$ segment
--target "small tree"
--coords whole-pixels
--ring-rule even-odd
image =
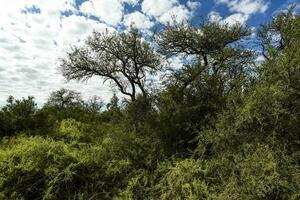
[[[92,112],[101,112],[99,111],[103,108],[104,104],[103,100],[99,97],[97,96],[93,96],[92,98],[91,96],[85,104],[85,109],[86,107],[87,111]]]
[[[111,102],[107,104],[107,109],[110,110],[117,110],[121,109],[119,107],[119,99],[115,93],[114,93],[110,101]]]
[[[145,87],[147,74],[152,73],[158,70],[160,65],[160,60],[158,55],[148,43],[142,39],[141,35],[137,29],[131,28],[128,32],[118,33],[104,33],[94,32],[92,36],[88,38],[83,46],[79,47],[74,47],[67,55],[67,57],[61,60],[61,65],[64,77],[65,77],[69,80],[75,79],[76,80],[86,80],[94,76],[99,76],[104,78],[104,82],[108,80],[116,86],[122,94],[130,97],[132,101],[134,101],[139,90],[144,95],[148,94]]]
[[[69,90],[62,88],[61,90],[55,91],[51,93],[46,104],[46,106],[56,106],[62,108],[72,107],[80,105],[84,102],[83,101],[79,93],[75,92],[76,91]]]
[[[7,105],[3,107],[0,111],[0,138],[4,136],[13,136],[14,134],[18,134],[19,132],[24,131],[35,130],[37,123],[36,125],[34,117],[37,111],[37,105],[34,100],[34,97],[30,97],[30,95],[28,98],[16,99],[12,96],[10,96],[7,100]]]

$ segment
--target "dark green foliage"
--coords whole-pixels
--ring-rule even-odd
[[[161,47],[161,51],[167,56],[181,54],[188,56],[194,56],[193,61],[187,64],[181,69],[173,72],[167,82],[167,89],[160,94],[158,106],[160,111],[160,119],[162,130],[162,137],[174,151],[184,155],[194,150],[196,144],[195,137],[198,130],[213,125],[218,114],[222,112],[226,107],[229,100],[234,97],[240,98],[246,92],[247,88],[251,83],[251,66],[253,63],[254,54],[239,43],[247,38],[251,32],[248,28],[238,24],[231,26],[208,22],[203,22],[198,29],[189,25],[179,24],[169,27],[159,35],[157,40]]]
[[[4,136],[12,136],[15,132],[36,130],[35,129],[37,128],[38,124],[35,123],[35,114],[37,110],[36,104],[33,97],[29,97],[26,99],[24,98],[20,100],[13,99],[15,98],[11,96],[7,100],[7,105],[1,109],[0,113],[0,138]]]
[[[128,33],[103,35],[96,33],[88,40],[85,47],[74,49],[63,62],[65,76],[70,79],[84,79],[96,74],[107,72],[112,80],[120,75],[126,76],[119,88],[122,92],[124,85],[131,85],[132,89],[127,91],[130,98],[121,100],[115,94],[105,108],[101,100],[96,96],[85,102],[77,92],[64,89],[51,93],[48,101],[42,108],[38,108],[31,97],[19,100],[10,97],[7,104],[0,112],[0,199],[54,199],[87,199],[142,200],[146,199],[183,200],[241,200],[300,200],[300,28],[300,17],[290,10],[275,17],[270,24],[262,26],[259,35],[265,59],[262,63],[255,63],[255,55],[245,43],[250,33],[248,28],[237,24],[233,26],[209,22],[204,22],[197,28],[184,24],[177,24],[162,31],[157,38],[160,53],[167,57],[179,54],[192,57],[191,61],[186,60],[185,66],[179,70],[171,70],[163,81],[163,87],[155,92],[146,91],[146,77],[135,73],[133,69],[143,68],[142,75],[149,75],[147,71],[155,71],[159,69],[159,59],[154,49],[142,40],[137,30],[133,29]],[[84,61],[80,59],[88,55],[85,48],[99,53],[100,57]],[[124,61],[127,55],[128,59],[123,65],[116,61]],[[143,61],[151,65],[149,70]]]

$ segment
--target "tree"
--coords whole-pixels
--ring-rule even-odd
[[[271,23],[269,23],[262,25],[261,26],[258,32],[259,39],[259,43],[262,48],[262,53],[265,59],[269,60],[280,52],[282,52],[287,46],[291,45],[292,41],[291,33],[293,28],[293,23],[295,15],[294,16],[293,11],[295,7],[295,5],[293,5],[288,8],[286,12],[282,12],[273,18]]]
[[[107,109],[110,110],[118,110],[120,109],[119,104],[119,99],[115,93],[114,93],[110,101],[111,102],[107,104]]]
[[[191,60],[184,60],[185,66],[181,69],[171,71],[170,76],[166,82],[166,90],[160,95],[158,107],[160,111],[159,119],[161,124],[162,139],[168,143],[168,147],[173,147],[177,152],[181,151],[186,154],[186,150],[195,148],[195,133],[207,126],[213,125],[217,117],[226,107],[230,96],[242,97],[250,83],[250,65],[254,57],[253,52],[245,48],[242,43],[251,33],[250,29],[240,24],[230,25],[213,22],[207,22],[205,21],[201,23],[199,28],[188,24],[176,24],[173,26],[169,26],[158,35],[157,41],[160,46],[160,52],[167,57],[170,57],[178,55],[191,56]]]
[[[247,65],[252,61],[253,56],[252,52],[242,47],[238,42],[245,39],[251,34],[251,30],[243,25],[237,24],[233,25],[223,24],[216,22],[203,21],[198,28],[188,24],[176,24],[173,26],[169,26],[157,37],[157,41],[160,47],[160,52],[168,57],[181,54],[194,57],[194,62],[185,64],[184,68],[174,73],[170,82],[177,83],[183,91],[195,81],[201,79],[202,83],[204,80],[203,74],[212,77],[217,77],[220,85],[226,86],[225,80],[230,81],[237,77],[242,73],[245,73]]]
[[[34,97],[29,96],[27,99],[23,98],[20,100],[16,99],[12,96],[10,96],[7,100],[7,104],[3,109],[4,112],[10,112],[14,114],[15,115],[25,116],[28,115],[35,113],[37,109],[36,104],[34,101]]]
[[[130,97],[132,101],[134,101],[139,90],[145,96],[147,95],[146,86],[147,77],[148,73],[156,72],[159,68],[160,64],[160,59],[158,55],[154,50],[142,37],[138,30],[132,27],[128,32],[118,33],[104,33],[94,32],[93,35],[88,38],[83,46],[79,47],[74,47],[67,55],[67,57],[61,60],[61,65],[64,76],[69,80],[73,79],[78,80],[86,80],[94,76],[99,76],[104,78],[104,82],[108,80],[116,86],[122,94]]]
[[[0,137],[5,136],[11,136],[22,131],[28,131],[35,130],[37,125],[35,122],[34,115],[35,115],[37,110],[37,106],[35,102],[34,101],[34,97],[29,97],[26,99],[24,98],[20,99],[16,99],[12,96],[10,96],[7,100],[7,105],[2,108],[2,112],[0,112]]]
[[[102,108],[104,105],[104,103],[101,98],[97,96],[93,96],[92,98],[91,96],[85,104],[85,108],[90,112],[99,112]]]
[[[46,104],[46,106],[56,106],[60,108],[64,108],[77,106],[82,104],[83,102],[82,98],[80,95],[80,93],[70,90],[62,88],[61,90],[55,91],[51,93],[49,98]]]

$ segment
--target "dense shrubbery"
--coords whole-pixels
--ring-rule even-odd
[[[92,140],[82,141],[82,138],[90,137],[84,129],[85,125],[74,120],[63,120],[58,129],[56,139],[37,136],[30,137],[26,136],[18,136],[17,138],[5,139],[1,142],[0,161],[0,174],[1,172],[0,185],[2,198],[15,199],[23,198],[26,199],[34,199],[38,198],[49,199],[100,199],[110,199],[117,194],[119,189],[125,186],[135,170],[142,169],[148,170],[154,169],[158,160],[163,158],[163,153],[159,147],[160,145],[157,139],[146,136],[141,137],[133,133],[125,133],[117,128],[112,128],[110,133],[103,134],[100,140],[95,137]]]
[[[0,199],[162,199],[171,200],[178,199],[247,199],[251,200],[276,199],[287,199],[296,200],[300,198],[300,54],[299,15],[292,15],[292,11],[279,14],[270,24],[262,26],[259,32],[259,38],[264,48],[265,61],[253,67],[255,57],[253,52],[242,46],[241,40],[246,40],[250,33],[249,29],[239,25],[231,26],[209,22],[201,24],[200,31],[192,26],[179,24],[166,28],[157,38],[160,53],[168,57],[179,53],[196,57],[195,61],[186,65],[183,69],[169,73],[164,88],[154,93],[146,90],[144,73],[149,64],[159,64],[159,59],[152,63],[142,51],[152,52],[151,48],[140,40],[136,30],[111,38],[129,40],[128,45],[138,45],[139,54],[121,49],[113,53],[126,53],[131,62],[118,66],[117,71],[125,67],[132,68],[137,59],[146,59],[148,65],[138,64],[145,71],[137,76],[129,76],[126,81],[133,84],[132,88],[140,88],[142,93],[125,91],[122,84],[118,87],[131,98],[121,103],[115,94],[105,110],[102,103],[96,96],[85,103],[77,92],[62,89],[52,93],[47,103],[41,108],[37,108],[32,97],[19,100],[10,97],[0,112]],[[64,62],[64,69],[69,78],[81,79],[80,75],[91,76],[91,71],[114,78],[115,73],[102,66],[98,68],[75,62],[77,56],[85,56],[72,52]],[[88,44],[92,51],[95,44],[91,37]],[[106,51],[104,60],[115,56]],[[96,39],[107,38],[107,36],[95,35]],[[73,74],[74,66],[81,74]],[[114,59],[123,61],[123,55]],[[104,40],[114,45],[113,40]],[[150,54],[157,59],[157,53]],[[117,78],[116,84],[123,82]]]

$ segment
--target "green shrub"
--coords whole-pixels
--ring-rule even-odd
[[[59,134],[63,135],[62,136],[67,138],[71,140],[77,140],[81,139],[84,135],[84,132],[86,128],[86,126],[84,126],[84,124],[73,119],[67,119],[61,121],[59,126],[58,129]]]
[[[82,124],[73,120],[66,120],[61,123],[60,129],[60,134],[71,138],[73,142],[57,141],[51,138],[33,137],[27,137],[25,136],[3,140],[1,144],[0,155],[0,196],[6,199],[110,199],[118,193],[120,189],[126,186],[128,181],[138,168],[154,169],[158,159],[161,158],[162,152],[158,147],[159,145],[158,141],[152,138],[140,137],[133,133],[125,133],[117,129],[105,135],[102,141],[98,141],[97,144],[87,143],[80,145],[75,140],[82,137]]]
[[[243,199],[247,200],[280,199],[297,199],[294,197],[299,197],[300,186],[299,177],[299,168],[289,160],[289,157],[277,149],[273,149],[269,146],[264,144],[245,144],[240,147],[238,151],[232,152],[225,152],[221,153],[215,158],[206,162],[207,168],[207,173],[205,179],[207,180],[208,184],[212,186],[211,190],[216,194],[216,199]]]
[[[209,188],[205,181],[206,172],[204,168],[198,160],[190,159],[184,159],[186,160],[179,161],[172,163],[166,163],[160,166],[160,170],[163,175],[160,181],[157,186],[160,192],[160,199],[169,200],[173,199],[178,200],[184,199],[191,200],[210,199],[211,195],[210,196]]]
[[[22,137],[8,141],[3,141],[2,148],[0,151],[0,187],[1,195],[7,199],[76,199],[80,196],[84,199],[90,198],[97,199],[101,198],[106,199],[110,196],[115,187],[119,184],[116,180],[123,180],[117,176],[124,176],[124,171],[128,164],[122,160],[112,162],[108,160],[109,156],[107,151],[100,146],[95,146],[80,148],[75,148],[68,144],[62,142],[58,142],[51,139],[44,139],[40,137]]]

